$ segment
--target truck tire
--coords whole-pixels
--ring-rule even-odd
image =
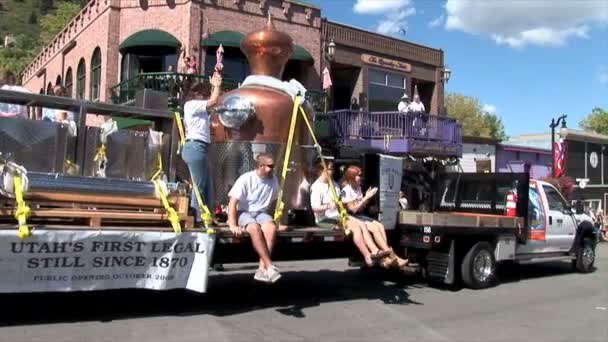
[[[486,242],[478,242],[470,248],[463,259],[461,266],[461,274],[462,280],[465,286],[472,289],[480,289],[487,288],[493,285],[496,279],[495,275],[496,269],[496,264],[493,249],[490,243]]]
[[[576,271],[583,273],[589,273],[594,270],[595,254],[595,244],[592,239],[586,237],[583,241],[582,246],[577,250],[576,259],[574,262]]]

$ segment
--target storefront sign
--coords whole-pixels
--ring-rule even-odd
[[[25,239],[18,239],[16,230],[0,230],[0,293],[33,292],[83,291],[128,288],[141,288],[159,290],[181,288],[188,289],[198,292],[205,292],[207,286],[208,264],[213,248],[214,238],[202,233],[185,233],[179,234],[158,232],[94,231],[61,231],[35,230],[32,237]]]
[[[394,229],[396,226],[399,210],[400,212],[399,199],[399,192],[401,189],[403,162],[403,158],[384,155],[380,155],[380,175],[379,198],[380,214],[379,219],[386,229]]]
[[[395,60],[385,58],[371,55],[367,54],[362,54],[361,57],[364,63],[386,68],[387,68],[404,72],[411,72],[411,65],[407,63],[402,62]]]

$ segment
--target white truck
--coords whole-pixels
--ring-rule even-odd
[[[588,273],[594,270],[596,240],[590,218],[580,212],[575,212],[557,189],[549,183],[537,180],[529,180],[527,174],[475,174],[459,173],[439,177],[435,193],[436,197],[432,212],[401,211],[400,219],[401,246],[405,247],[410,258],[421,263],[424,274],[430,280],[453,285],[461,280],[465,286],[476,289],[490,287],[497,282],[496,272],[497,264],[502,262],[531,263],[554,261],[570,261],[577,272]]]

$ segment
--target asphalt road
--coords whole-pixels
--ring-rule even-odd
[[[585,275],[572,273],[568,263],[555,263],[544,265],[510,266],[499,273],[502,284],[495,288],[477,291],[432,288],[412,280],[379,273],[366,273],[346,267],[346,260],[328,260],[317,262],[281,263],[284,278],[273,287],[255,284],[252,279],[253,268],[247,266],[212,276],[208,295],[199,295],[182,291],[159,292],[139,291],[115,291],[73,294],[1,295],[0,341],[254,341],[262,340],[315,341],[536,341],[608,341],[608,244],[598,246],[597,272]]]

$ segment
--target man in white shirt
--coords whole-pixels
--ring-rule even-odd
[[[409,104],[409,110],[412,112],[416,113],[425,112],[425,107],[423,103],[422,103],[418,94],[415,94],[413,98],[413,102]]]
[[[277,228],[269,211],[275,207],[279,189],[278,178],[273,174],[274,166],[274,159],[270,154],[262,153],[256,157],[257,166],[256,170],[245,173],[239,177],[228,194],[230,198],[228,210],[228,224],[234,235],[241,236],[245,231],[249,234],[254,248],[260,258],[260,265],[254,276],[255,280],[264,282],[273,283],[281,278],[278,268],[272,264],[270,256],[274,245]]]
[[[220,89],[222,78],[219,73],[214,73],[210,81],[212,87],[210,96],[206,99],[208,92],[205,88],[204,84],[200,83],[192,87],[191,91],[193,98],[188,101],[184,104],[184,118],[185,136],[186,140],[181,154],[182,158],[187,164],[194,183],[193,186],[197,186],[201,194],[203,201],[209,206],[212,213],[214,212],[213,208],[214,202],[212,190],[212,182],[209,170],[208,161],[208,146],[211,141],[210,124],[211,118],[207,110],[216,105],[220,95]],[[194,190],[192,192],[190,205],[192,209],[196,214],[195,219],[198,224],[202,221],[200,208]]]
[[[407,94],[408,93],[404,93],[398,105],[398,110],[400,113],[407,114],[409,110],[409,98]]]

